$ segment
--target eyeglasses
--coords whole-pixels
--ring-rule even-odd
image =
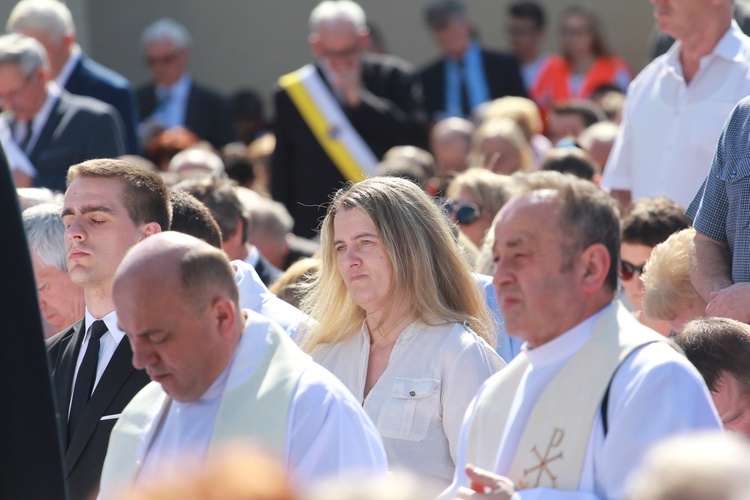
[[[632,279],[637,271],[642,276],[646,263],[639,266],[637,266],[625,260],[620,260],[620,266],[619,273],[622,280],[628,281]]]
[[[173,52],[173,53],[158,57],[147,57],[146,62],[149,67],[160,65],[168,65],[173,63],[178,59],[182,52]]]
[[[463,225],[468,225],[476,221],[481,215],[481,207],[473,203],[457,204],[453,200],[448,200],[444,206],[447,214],[453,216],[458,224]]]

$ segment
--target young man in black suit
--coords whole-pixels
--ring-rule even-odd
[[[99,159],[72,166],[69,170],[62,214],[66,230],[67,263],[71,280],[83,288],[86,307],[85,317],[70,328],[50,338],[47,345],[60,415],[61,433],[65,451],[66,473],[72,499],[88,498],[97,489],[111,430],[123,409],[137,392],[149,382],[148,374],[133,367],[131,347],[119,327],[111,296],[112,282],[117,267],[127,251],[144,238],[169,228],[171,212],[167,188],[158,175],[143,168],[121,160]]]

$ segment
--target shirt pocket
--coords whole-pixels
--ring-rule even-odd
[[[747,154],[732,154],[727,157],[725,168],[718,173],[719,179],[725,183],[728,208],[726,215],[726,222],[727,232],[734,231],[734,236],[727,235],[729,239],[734,238],[733,248],[746,248],[737,244],[744,245],[747,240],[750,235],[748,231],[750,227],[750,211],[748,205],[747,197],[750,192],[750,149]]]
[[[391,390],[391,394],[384,404],[378,417],[377,426],[383,437],[416,441],[422,440],[427,436],[430,422],[439,402],[440,390],[440,379],[430,378],[419,378],[397,377]]]

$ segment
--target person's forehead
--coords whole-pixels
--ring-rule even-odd
[[[559,199],[556,192],[549,190],[540,190],[521,194],[514,197],[505,205],[497,215],[494,224],[496,238],[501,237],[509,231],[522,231],[532,234],[540,232],[549,232],[548,226],[552,224],[557,225],[556,221],[561,207]]]
[[[147,53],[152,54],[159,54],[172,53],[177,51],[177,48],[172,42],[164,40],[166,41],[161,41],[151,42],[146,45],[146,49]]]
[[[9,84],[22,81],[25,78],[20,68],[19,64],[15,63],[4,63],[0,65],[0,82],[7,84]]]
[[[125,208],[122,201],[124,188],[124,183],[121,179],[112,178],[86,177],[82,176],[75,179],[67,189],[63,199],[63,210],[70,209],[75,205],[91,203],[95,202],[103,206],[120,207]]]

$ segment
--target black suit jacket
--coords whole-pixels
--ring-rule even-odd
[[[82,320],[66,330],[57,334],[46,341],[47,350],[51,364],[51,373],[58,403],[58,420],[63,443],[69,443],[65,452],[65,465],[71,500],[89,498],[92,492],[97,490],[111,431],[118,418],[102,420],[103,417],[121,414],[124,408],[130,401],[150,380],[145,371],[135,369],[132,364],[132,353],[129,342],[126,338],[121,341],[107,366],[86,407],[74,435],[69,437],[67,433],[67,416],[73,389],[72,385],[75,367],[85,332]]]
[[[201,139],[210,142],[214,148],[219,148],[236,139],[233,128],[231,110],[229,101],[219,94],[192,81],[187,103],[184,126],[195,134]],[[140,115],[144,120],[150,117],[156,109],[157,102],[155,85],[149,83],[139,88],[137,93]]]
[[[140,148],[137,132],[137,126],[139,122],[137,104],[135,93],[127,79],[121,75],[98,63],[84,54],[82,54],[66,82],[65,89],[72,94],[91,97],[109,104],[117,110],[121,117],[126,135],[126,153],[131,154],[139,154]]]
[[[86,160],[97,158],[112,158],[125,154],[125,136],[120,116],[112,106],[93,98],[73,95],[63,90],[52,109],[36,143],[28,154],[29,159],[36,169],[35,185],[64,192],[66,174],[69,167]]]
[[[284,90],[278,87],[275,91],[276,123],[276,146],[272,161],[272,197],[285,204],[295,221],[294,234],[306,237],[314,237],[319,218],[326,213],[320,205],[328,202],[336,190],[341,187],[345,179],[325,152]],[[378,159],[389,149],[398,145],[414,145],[426,148],[427,138],[427,117],[424,112],[421,86],[410,65],[399,59],[389,56],[377,56],[368,54],[362,56],[362,80],[364,88],[360,105],[357,109],[343,108],[352,125],[371,149]],[[325,82],[323,73],[319,71]]]
[[[495,52],[482,49],[481,53],[485,76],[491,100],[506,96],[515,96],[528,97],[522,78],[518,61],[514,56],[499,52]],[[431,118],[436,121],[443,117],[446,108],[445,97],[445,69],[446,59],[442,58],[428,65],[419,72],[425,96],[425,106]]]

